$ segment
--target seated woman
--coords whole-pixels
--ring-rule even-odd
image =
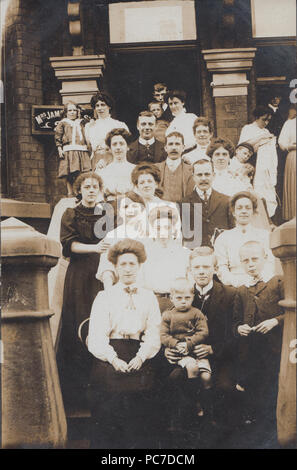
[[[112,157],[110,151],[106,149],[105,142],[108,133],[115,128],[122,128],[129,132],[129,130],[126,124],[111,117],[111,113],[113,106],[113,101],[111,97],[105,93],[101,92],[97,92],[91,99],[90,103],[94,113],[94,120],[86,124],[85,130],[87,141],[92,151],[92,168],[94,171],[99,162],[99,167],[103,167],[112,161]]]
[[[290,220],[296,216],[296,116],[295,118],[289,119],[285,122],[279,136],[278,142],[281,149],[288,152],[286,160],[284,176],[283,199],[282,216],[285,221]]]
[[[92,447],[96,448],[101,437],[109,447],[101,448],[110,448],[111,443],[117,448],[128,445],[123,439],[129,437],[135,446],[135,441],[143,432],[143,424],[148,429],[148,416],[151,411],[146,400],[154,384],[154,370],[151,359],[157,354],[160,348],[160,327],[161,317],[157,300],[152,292],[139,286],[137,282],[137,277],[140,266],[146,259],[145,249],[142,243],[131,239],[126,239],[117,243],[109,250],[108,259],[115,267],[119,281],[107,291],[99,292],[93,304],[89,325],[88,348],[90,352],[95,358],[91,375],[91,390],[90,397],[92,418],[93,422]]]
[[[113,159],[112,163],[105,167],[96,169],[96,173],[99,174],[103,181],[104,189],[104,193],[107,200],[115,200],[119,194],[124,194],[132,189],[131,174],[136,165],[127,162],[128,143],[130,139],[130,134],[124,129],[118,128],[109,132],[106,138],[106,144],[111,151]]]
[[[243,127],[241,132],[238,144],[245,142],[251,144],[257,154],[254,182],[253,183],[254,189],[259,197],[265,199],[269,217],[272,217],[275,213],[277,206],[276,190],[278,158],[276,148],[276,137],[272,134],[266,128],[271,118],[272,110],[266,106],[257,106],[253,113],[256,120],[250,124],[248,124]]]
[[[191,165],[201,158],[205,158],[207,148],[213,136],[214,131],[212,122],[206,117],[200,116],[194,121],[193,128],[193,132],[196,142],[195,146],[187,151],[189,152],[184,152],[183,157],[182,157],[185,162]]]
[[[247,241],[260,241],[264,248],[266,259],[264,273],[266,282],[276,274],[276,268],[275,259],[269,247],[269,231],[263,229],[255,228],[252,224],[252,218],[257,208],[257,201],[254,195],[247,191],[243,191],[234,195],[231,200],[230,204],[236,225],[233,229],[225,231],[218,236],[214,244],[214,248],[217,259],[218,270],[217,275],[223,284],[237,287],[243,285],[246,281],[246,274],[240,262],[239,251],[240,247]]]
[[[181,90],[173,90],[168,93],[167,98],[168,104],[171,112],[174,118],[170,123],[165,135],[168,135],[172,132],[177,131],[183,134],[184,138],[185,150],[194,146],[196,142],[194,137],[193,128],[194,123],[197,118],[197,115],[193,113],[187,113],[185,107],[186,95],[185,91]]]

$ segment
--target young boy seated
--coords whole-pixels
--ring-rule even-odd
[[[230,161],[229,167],[230,171],[234,174],[239,169],[250,160],[254,153],[254,149],[253,146],[248,143],[243,142],[236,147],[234,156]]]
[[[179,351],[181,358],[174,367],[171,375],[178,375],[181,369],[185,369],[187,376],[190,380],[191,384],[190,394],[196,396],[198,389],[198,385],[195,379],[200,378],[203,388],[208,388],[211,377],[211,371],[210,364],[208,359],[196,359],[193,353],[194,347],[199,344],[203,343],[208,336],[208,328],[206,318],[200,310],[192,306],[194,295],[194,289],[191,283],[185,278],[177,278],[172,285],[170,297],[174,307],[164,312],[162,316],[161,331],[161,343],[166,348],[175,348]],[[198,415],[201,410],[197,403]]]
[[[269,279],[264,277],[263,271],[266,255],[260,242],[254,241],[248,241],[240,249],[240,260],[248,276],[246,285],[239,288],[235,298],[233,316],[233,331],[238,340],[238,348],[237,389],[245,392],[245,415],[249,417],[249,421],[256,419],[264,423],[267,419],[274,424],[279,370],[282,339],[282,328],[284,316],[283,308],[279,305],[279,301],[284,298],[283,282],[281,277],[275,276]]]

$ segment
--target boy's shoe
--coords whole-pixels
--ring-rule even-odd
[[[196,405],[196,412],[198,417],[203,417],[204,415],[204,411],[201,406],[200,402],[197,402]]]
[[[241,384],[236,384],[235,388],[236,388],[237,391],[241,392],[245,392],[245,388],[240,385]]]

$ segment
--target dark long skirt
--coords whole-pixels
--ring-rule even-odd
[[[90,316],[92,304],[99,290],[103,288],[102,283],[95,278],[99,260],[99,255],[93,254],[88,254],[72,256],[65,278],[63,302],[62,315],[62,325],[57,356],[57,360],[63,397],[65,406],[70,408],[80,406],[85,406],[86,402],[86,393],[88,386],[92,357],[85,345],[82,344],[78,336],[78,330],[81,323]]]
[[[140,370],[129,373],[116,372],[112,365],[106,362],[95,359],[93,364],[91,373],[89,399],[92,417],[91,448],[120,448],[147,447],[153,434],[152,430],[155,422],[153,415],[155,411],[154,400],[155,373],[153,360],[145,361]],[[110,341],[119,358],[128,362],[134,357],[139,349],[140,342],[132,339],[115,339]]]

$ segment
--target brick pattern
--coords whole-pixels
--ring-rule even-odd
[[[215,104],[216,114],[217,136],[229,138],[234,144],[237,144],[242,127],[248,122],[247,109],[247,96],[231,96],[229,97],[218,97],[214,98]]]
[[[34,1],[11,0],[8,8],[5,32],[5,66],[6,72],[5,81],[7,120],[7,147],[9,174],[8,190],[9,196],[17,199],[41,202],[46,202],[47,198],[44,165],[44,152],[42,143],[31,134],[31,105],[43,104],[39,32],[39,26],[35,16],[30,13],[34,10]]]

